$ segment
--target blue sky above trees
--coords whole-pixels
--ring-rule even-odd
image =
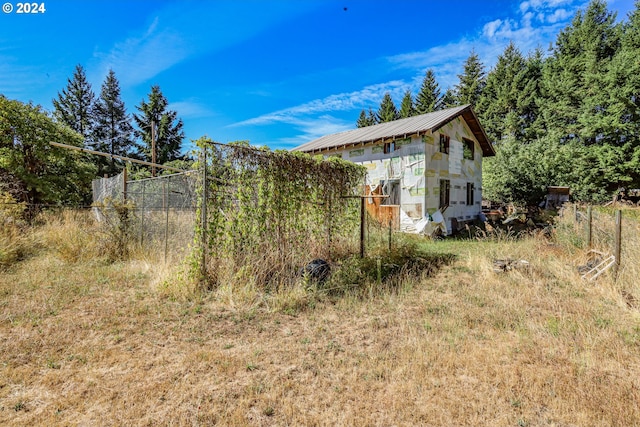
[[[0,92],[9,98],[39,104],[52,111],[52,100],[65,87],[77,64],[83,65],[96,95],[110,68],[115,70],[129,114],[147,96],[152,85],[159,85],[170,104],[184,121],[185,145],[205,134],[220,142],[243,140],[273,148],[290,148],[325,134],[354,128],[360,109],[377,108],[385,92],[390,92],[397,106],[407,88],[417,93],[427,68],[433,69],[443,92],[454,84],[473,48],[488,70],[511,40],[524,54],[538,47],[546,50],[579,9],[584,9],[589,1],[569,0],[539,0],[517,1],[495,0],[387,0],[298,0],[141,1],[70,1],[54,0],[45,2],[45,14],[0,13]],[[609,0],[608,5],[622,21],[633,8],[633,0]]]

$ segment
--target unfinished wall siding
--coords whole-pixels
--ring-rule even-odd
[[[425,176],[426,180],[426,188],[430,190],[425,196],[426,213],[433,214],[439,208],[440,198],[440,179],[450,179],[450,203],[443,214],[447,222],[447,230],[451,229],[454,218],[458,223],[475,219],[481,210],[482,167],[481,169],[482,151],[478,142],[464,120],[458,117],[432,134],[429,138],[425,138],[425,155],[430,160],[426,166]],[[462,156],[464,143],[464,139],[474,142],[473,159],[466,159]],[[441,133],[450,137],[449,154],[440,152],[438,143]],[[467,183],[473,184],[473,205],[467,206]]]
[[[431,215],[439,209],[440,197],[440,179],[450,179],[450,203],[444,212],[448,232],[452,231],[452,224],[476,219],[481,210],[482,163],[482,151],[478,142],[464,120],[458,117],[433,133],[389,142],[385,151],[385,143],[381,143],[344,150],[332,150],[325,153],[326,157],[342,154],[342,157],[363,165],[367,170],[366,184],[373,190],[392,181],[397,181],[400,185],[400,211],[416,222],[427,214]],[[467,159],[463,157],[464,139],[474,142],[473,159]],[[440,152],[439,139],[441,133],[450,137],[449,153]],[[473,184],[473,205],[467,205],[467,183]]]
[[[466,105],[437,111],[417,116],[327,135],[299,146],[295,150],[313,153],[320,153],[326,156],[340,155],[344,158],[365,166],[367,170],[366,188],[376,194],[389,195],[388,199],[368,199],[368,206],[372,215],[379,218],[388,218],[390,212],[394,212],[405,231],[433,230],[423,218],[438,213],[439,224],[444,219],[448,233],[465,222],[476,219],[481,211],[482,185],[482,156],[492,156],[496,153],[470,105]]]

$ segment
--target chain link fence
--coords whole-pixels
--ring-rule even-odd
[[[130,243],[136,243],[141,246],[164,252],[165,261],[170,254],[182,255],[193,240],[195,230],[197,198],[196,189],[198,173],[195,171],[181,173],[137,180],[127,180],[124,173],[113,177],[93,180],[93,210],[97,220],[124,229]]]

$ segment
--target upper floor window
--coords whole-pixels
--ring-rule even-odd
[[[386,154],[391,153],[395,151],[395,142],[386,142],[388,143],[384,143],[383,150],[384,153]]]
[[[449,136],[442,134],[440,134],[440,139],[439,150],[440,152],[448,154],[449,152],[449,146],[450,140]]]
[[[463,157],[464,159],[473,160],[474,158],[474,141],[464,138],[463,139]]]

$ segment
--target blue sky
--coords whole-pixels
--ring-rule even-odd
[[[13,12],[0,14],[0,92],[9,98],[42,105],[47,111],[52,109],[52,100],[66,85],[77,63],[83,66],[96,95],[109,69],[115,70],[129,114],[157,83],[185,124],[185,147],[204,134],[219,142],[243,140],[273,148],[291,148],[323,135],[354,128],[360,109],[377,108],[385,92],[389,91],[398,105],[406,88],[416,93],[426,70],[432,68],[443,91],[456,83],[465,59],[475,49],[488,71],[510,40],[525,54],[540,46],[546,50],[561,29],[568,25],[576,10],[586,8],[586,0],[269,0],[154,1],[148,0],[49,0],[44,2],[46,12],[38,14],[16,14],[18,3],[12,0]],[[607,5],[623,20],[633,8],[633,0],[610,0]]]

